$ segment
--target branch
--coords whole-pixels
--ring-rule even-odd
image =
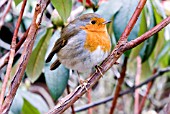
[[[74,105],[71,105],[72,114],[76,114],[75,113]],[[68,84],[67,87],[67,93],[70,94],[70,88]]]
[[[110,109],[110,114],[113,114],[114,110],[116,106],[117,100],[119,96],[120,90],[121,92],[121,87],[124,81],[124,79],[126,75],[125,72],[126,74],[126,69],[127,65],[128,57],[125,57],[124,62],[122,68],[121,75],[120,73],[120,78],[118,79],[118,83],[116,87],[115,93],[114,94],[114,98],[112,102],[112,105]]]
[[[163,76],[164,73],[169,72],[170,72],[170,65],[169,67],[162,69],[161,69],[156,73],[146,80],[138,85],[128,89],[129,90],[122,91],[120,92],[119,97],[120,97],[126,94],[133,93],[135,89],[139,88],[148,83],[152,81],[153,81],[160,76]],[[75,111],[78,112],[85,110],[87,110],[89,108],[103,104],[108,102],[112,100],[113,100],[114,96],[110,96],[104,99],[100,100],[99,100],[95,102],[91,103],[81,107],[76,108]]]
[[[19,64],[12,81],[11,82],[9,90],[5,100],[3,104],[2,111],[3,114],[7,114],[9,110],[15,96],[17,90],[21,82],[24,72],[26,68],[26,66],[28,62],[30,55],[32,51],[32,49],[35,39],[38,29],[39,25],[40,27],[41,17],[38,22],[37,24],[36,22],[38,14],[40,14],[42,18],[42,16],[44,11],[49,3],[49,0],[43,0],[39,2],[41,3],[39,5],[38,3],[35,9],[34,15],[30,28],[27,39],[26,40],[24,44],[24,49],[19,61]]]
[[[147,90],[145,95],[142,99],[141,104],[140,102],[139,112],[137,113],[141,114],[143,108],[148,95],[153,84],[153,81],[152,81],[148,83],[147,86]],[[155,74],[157,70],[158,69],[154,69],[153,72],[153,74]]]
[[[137,20],[138,19],[141,12],[143,8],[146,3],[147,0],[140,0],[137,7],[130,20],[123,33],[120,38],[119,42],[124,42],[124,44],[127,40],[128,36],[133,28]]]
[[[150,30],[139,37],[135,39],[130,41],[131,42],[126,43],[126,46],[123,47],[125,48],[121,51],[125,51],[133,48],[140,44],[151,37],[153,35],[161,30],[170,23],[170,16],[168,17],[162,21],[162,22],[158,24]]]
[[[135,85],[138,85],[140,83],[141,69],[141,60],[140,56],[137,56],[137,67],[135,79]],[[135,100],[134,103],[135,101],[134,106],[134,114],[140,114],[138,113],[139,105],[139,90],[137,89],[135,89],[135,93],[134,98],[135,96]]]
[[[34,92],[32,93],[36,93],[42,96],[42,97],[46,102],[50,108],[53,108],[55,105],[52,98],[48,92],[47,93],[46,89],[41,86],[36,85],[32,85],[29,89],[29,91]]]
[[[87,95],[88,103],[87,101],[88,104],[92,102],[92,98],[91,93],[92,93],[92,89],[90,89],[87,91]],[[89,108],[87,114],[93,114],[93,109],[91,108]]]
[[[0,111],[1,109],[4,98],[4,96],[6,89],[7,83],[9,78],[12,67],[14,57],[15,53],[16,43],[17,36],[19,29],[22,18],[24,11],[27,1],[28,0],[24,0],[22,6],[19,17],[17,21],[16,28],[15,27],[14,34],[12,40],[11,47],[9,55],[9,59],[7,67],[6,73],[2,86],[2,90],[0,96]],[[11,2],[12,2],[12,0],[8,1]]]
[[[4,11],[4,13],[0,20],[0,31],[1,29],[1,28],[4,23],[5,18],[8,13],[10,10],[12,2],[12,0],[9,0],[7,4],[7,6]]]
[[[21,46],[24,42],[28,34],[30,27],[29,27],[20,40],[16,45],[15,52],[17,52],[20,48]],[[1,58],[0,61],[4,61],[2,62],[4,63],[0,64],[0,69],[1,69],[8,63],[9,59],[9,52],[7,53],[6,54],[5,58]],[[16,54],[15,53],[15,55],[16,55]]]

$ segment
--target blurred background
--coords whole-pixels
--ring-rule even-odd
[[[63,27],[80,15],[94,12],[103,16],[104,18],[112,21],[107,27],[111,40],[113,49],[132,15],[139,1],[140,0],[51,0],[51,2],[48,6],[43,16],[41,25],[38,32],[31,56],[21,83],[10,110],[10,114],[43,114],[55,106],[59,99],[67,95],[69,91],[73,91],[79,84],[77,74],[61,65],[59,68],[54,71],[50,71],[50,66],[52,62],[48,63],[45,63],[45,59],[51,50],[56,40],[60,37],[60,33]],[[127,60],[127,67],[124,81],[122,85],[122,91],[131,90],[130,92],[119,97],[115,110],[115,114],[134,114],[134,102],[135,100],[133,87],[147,80],[161,69],[170,67],[170,25],[167,26],[159,32],[155,34],[149,39],[131,50],[128,51],[118,60],[119,64],[114,66],[100,79],[98,83],[74,104],[74,109],[77,114],[100,114],[109,113],[112,100],[109,100],[114,94],[125,59]],[[21,10],[22,0],[1,0],[0,5],[0,81],[0,85],[1,87],[6,70],[6,66],[3,67],[4,59],[9,51],[16,23]],[[138,90],[140,103],[146,95],[146,99],[142,112],[144,114],[155,114],[161,111],[165,105],[170,101],[170,72],[167,72],[161,75],[149,84],[143,84]],[[168,16],[170,16],[170,0],[148,0],[136,24],[128,38],[128,42],[138,37],[155,26]],[[30,26],[37,1],[35,0],[28,0],[24,13],[18,34],[17,42],[20,41],[25,32]],[[22,45],[15,58],[11,74],[11,80],[14,73],[15,73],[19,58],[22,52]],[[72,112],[71,108],[67,109],[64,114],[71,114]],[[88,108],[89,104],[96,104],[96,106]],[[88,75],[83,75],[82,78],[86,79]],[[136,79],[139,69],[141,72]],[[137,67],[140,63],[141,69]],[[9,10],[6,14],[6,12],[9,7]]]

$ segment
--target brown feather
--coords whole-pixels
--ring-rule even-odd
[[[52,50],[46,60],[46,63],[51,61],[51,60],[56,53],[63,47],[66,45],[67,41],[63,39],[61,39],[61,38],[57,40]]]
[[[61,64],[58,59],[50,66],[50,70],[55,70],[57,68],[59,68],[57,67]]]

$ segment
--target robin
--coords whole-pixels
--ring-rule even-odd
[[[55,69],[61,64],[70,69],[74,70],[78,72],[86,72],[90,70],[101,63],[108,55],[109,54],[111,49],[111,45],[110,38],[107,32],[106,25],[106,24],[110,22],[111,21],[107,21],[99,15],[94,13],[88,13],[90,14],[85,14],[77,18],[71,22],[65,27],[63,29],[61,32],[61,37],[56,41],[54,46],[51,52],[47,58],[46,61],[47,62],[51,61],[52,57],[56,54],[57,54],[57,60],[51,65],[50,69],[53,70]]]

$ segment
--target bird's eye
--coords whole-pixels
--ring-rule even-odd
[[[97,22],[94,20],[90,22],[93,24],[95,24]]]

